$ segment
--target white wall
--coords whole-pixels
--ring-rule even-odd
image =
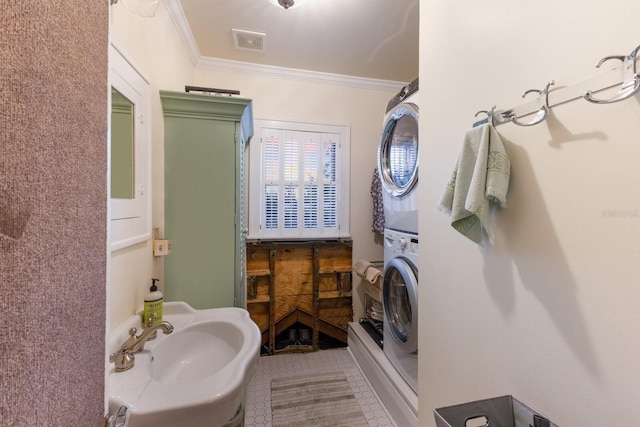
[[[349,125],[351,132],[351,208],[350,229],[353,242],[353,260],[382,260],[382,243],[377,241],[371,230],[372,218],[372,200],[370,192],[373,171],[376,165],[376,154],[382,130],[384,112],[388,101],[401,89],[402,85],[392,91],[364,89],[306,82],[254,75],[234,73],[206,68],[196,68],[194,85],[199,86],[240,90],[241,96],[253,99],[254,118],[328,124]],[[360,283],[361,279],[354,275],[354,319],[362,317],[363,288]]]
[[[420,79],[421,85],[420,223],[421,239],[420,286],[420,425],[433,427],[433,408],[506,394],[515,395],[562,426],[618,426],[635,424],[640,414],[640,285],[640,189],[640,96],[612,105],[592,105],[581,99],[555,108],[547,122],[533,127],[499,126],[513,168],[507,208],[498,216],[496,242],[490,250],[484,252],[451,229],[446,216],[434,209],[455,163],[464,134],[475,120],[474,114],[495,104],[502,110],[522,103],[520,96],[526,89],[541,88],[553,78],[557,87],[570,85],[602,72],[593,68],[598,59],[608,55],[629,53],[640,41],[637,25],[640,3],[634,0],[616,2],[540,0],[532,3],[498,0],[453,2],[421,1]],[[608,69],[617,65],[614,61],[602,67]]]
[[[153,193],[152,216],[153,227],[160,227],[162,235],[164,219],[163,155],[164,139],[163,113],[159,93],[159,89],[174,90],[184,90],[184,84],[190,84],[193,77],[193,65],[162,1],[154,18],[146,18],[134,15],[119,2],[111,6],[110,29],[111,40],[126,57],[150,83],[152,122],[152,189]],[[117,326],[142,307],[144,294],[148,291],[152,277],[163,279],[163,262],[161,258],[153,259],[151,241],[132,246],[112,253],[110,262],[109,307],[109,321],[111,328]],[[160,280],[159,287],[163,290],[163,284]]]
[[[388,101],[401,87],[389,91],[354,88],[218,71],[194,67],[162,2],[154,18],[142,18],[130,13],[120,2],[113,6],[110,29],[112,41],[151,83],[152,103],[152,139],[153,227],[159,227],[162,235],[164,220],[163,146],[164,142],[163,117],[158,90],[184,91],[184,85],[190,85],[241,90],[241,96],[253,99],[254,114],[255,118],[351,125],[351,234],[354,242],[353,259],[382,260],[382,247],[371,231],[372,202],[370,188],[385,108]],[[140,308],[152,276],[163,279],[163,260],[152,258],[150,241],[112,253],[110,271],[110,326],[115,327]],[[354,319],[362,316],[362,289],[359,278],[354,277]]]

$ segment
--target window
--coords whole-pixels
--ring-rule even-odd
[[[256,137],[250,143],[249,238],[288,239],[336,238],[349,236],[349,126],[321,125],[275,121],[255,120]]]

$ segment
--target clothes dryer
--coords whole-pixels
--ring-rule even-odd
[[[419,106],[418,78],[405,87],[389,102],[385,116],[382,136],[378,151],[378,170],[382,187],[384,211],[386,228],[411,233],[418,234],[418,202],[417,197],[419,145],[418,140]]]
[[[385,229],[384,238],[384,269],[382,290],[384,323],[383,336],[383,351],[391,363],[401,376],[416,394],[418,393],[418,254],[418,236],[389,229]]]

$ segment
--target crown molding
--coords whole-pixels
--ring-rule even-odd
[[[181,4],[179,0],[164,0],[165,7],[167,8],[169,15],[173,22],[177,30],[194,65],[196,65],[201,57],[201,55],[183,11]]]
[[[214,96],[199,94],[160,90],[160,96],[162,101],[164,117],[185,117],[198,119],[215,117],[224,120],[240,120],[247,106],[251,103],[250,99],[238,97],[226,96]]]
[[[362,89],[388,91],[396,92],[409,82],[394,81],[359,77],[312,71],[242,62],[202,56],[196,43],[179,0],[164,0],[165,5],[172,20],[196,68],[216,70],[265,77],[299,81],[311,83],[324,84]]]
[[[209,57],[201,57],[196,64],[197,68],[237,73],[265,77],[299,81],[313,83],[325,84],[363,89],[373,90],[392,91],[396,92],[408,83],[402,82],[367,78],[357,77],[298,69],[256,64]]]

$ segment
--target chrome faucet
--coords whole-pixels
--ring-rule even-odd
[[[134,355],[142,351],[146,342],[157,334],[155,333],[159,328],[165,334],[169,334],[173,332],[173,327],[168,321],[162,321],[146,328],[139,336],[135,335],[137,331],[135,327],[129,330],[129,337],[118,351],[110,355],[109,361],[115,364],[115,368],[116,372],[120,372],[128,370],[134,366],[135,360]]]

